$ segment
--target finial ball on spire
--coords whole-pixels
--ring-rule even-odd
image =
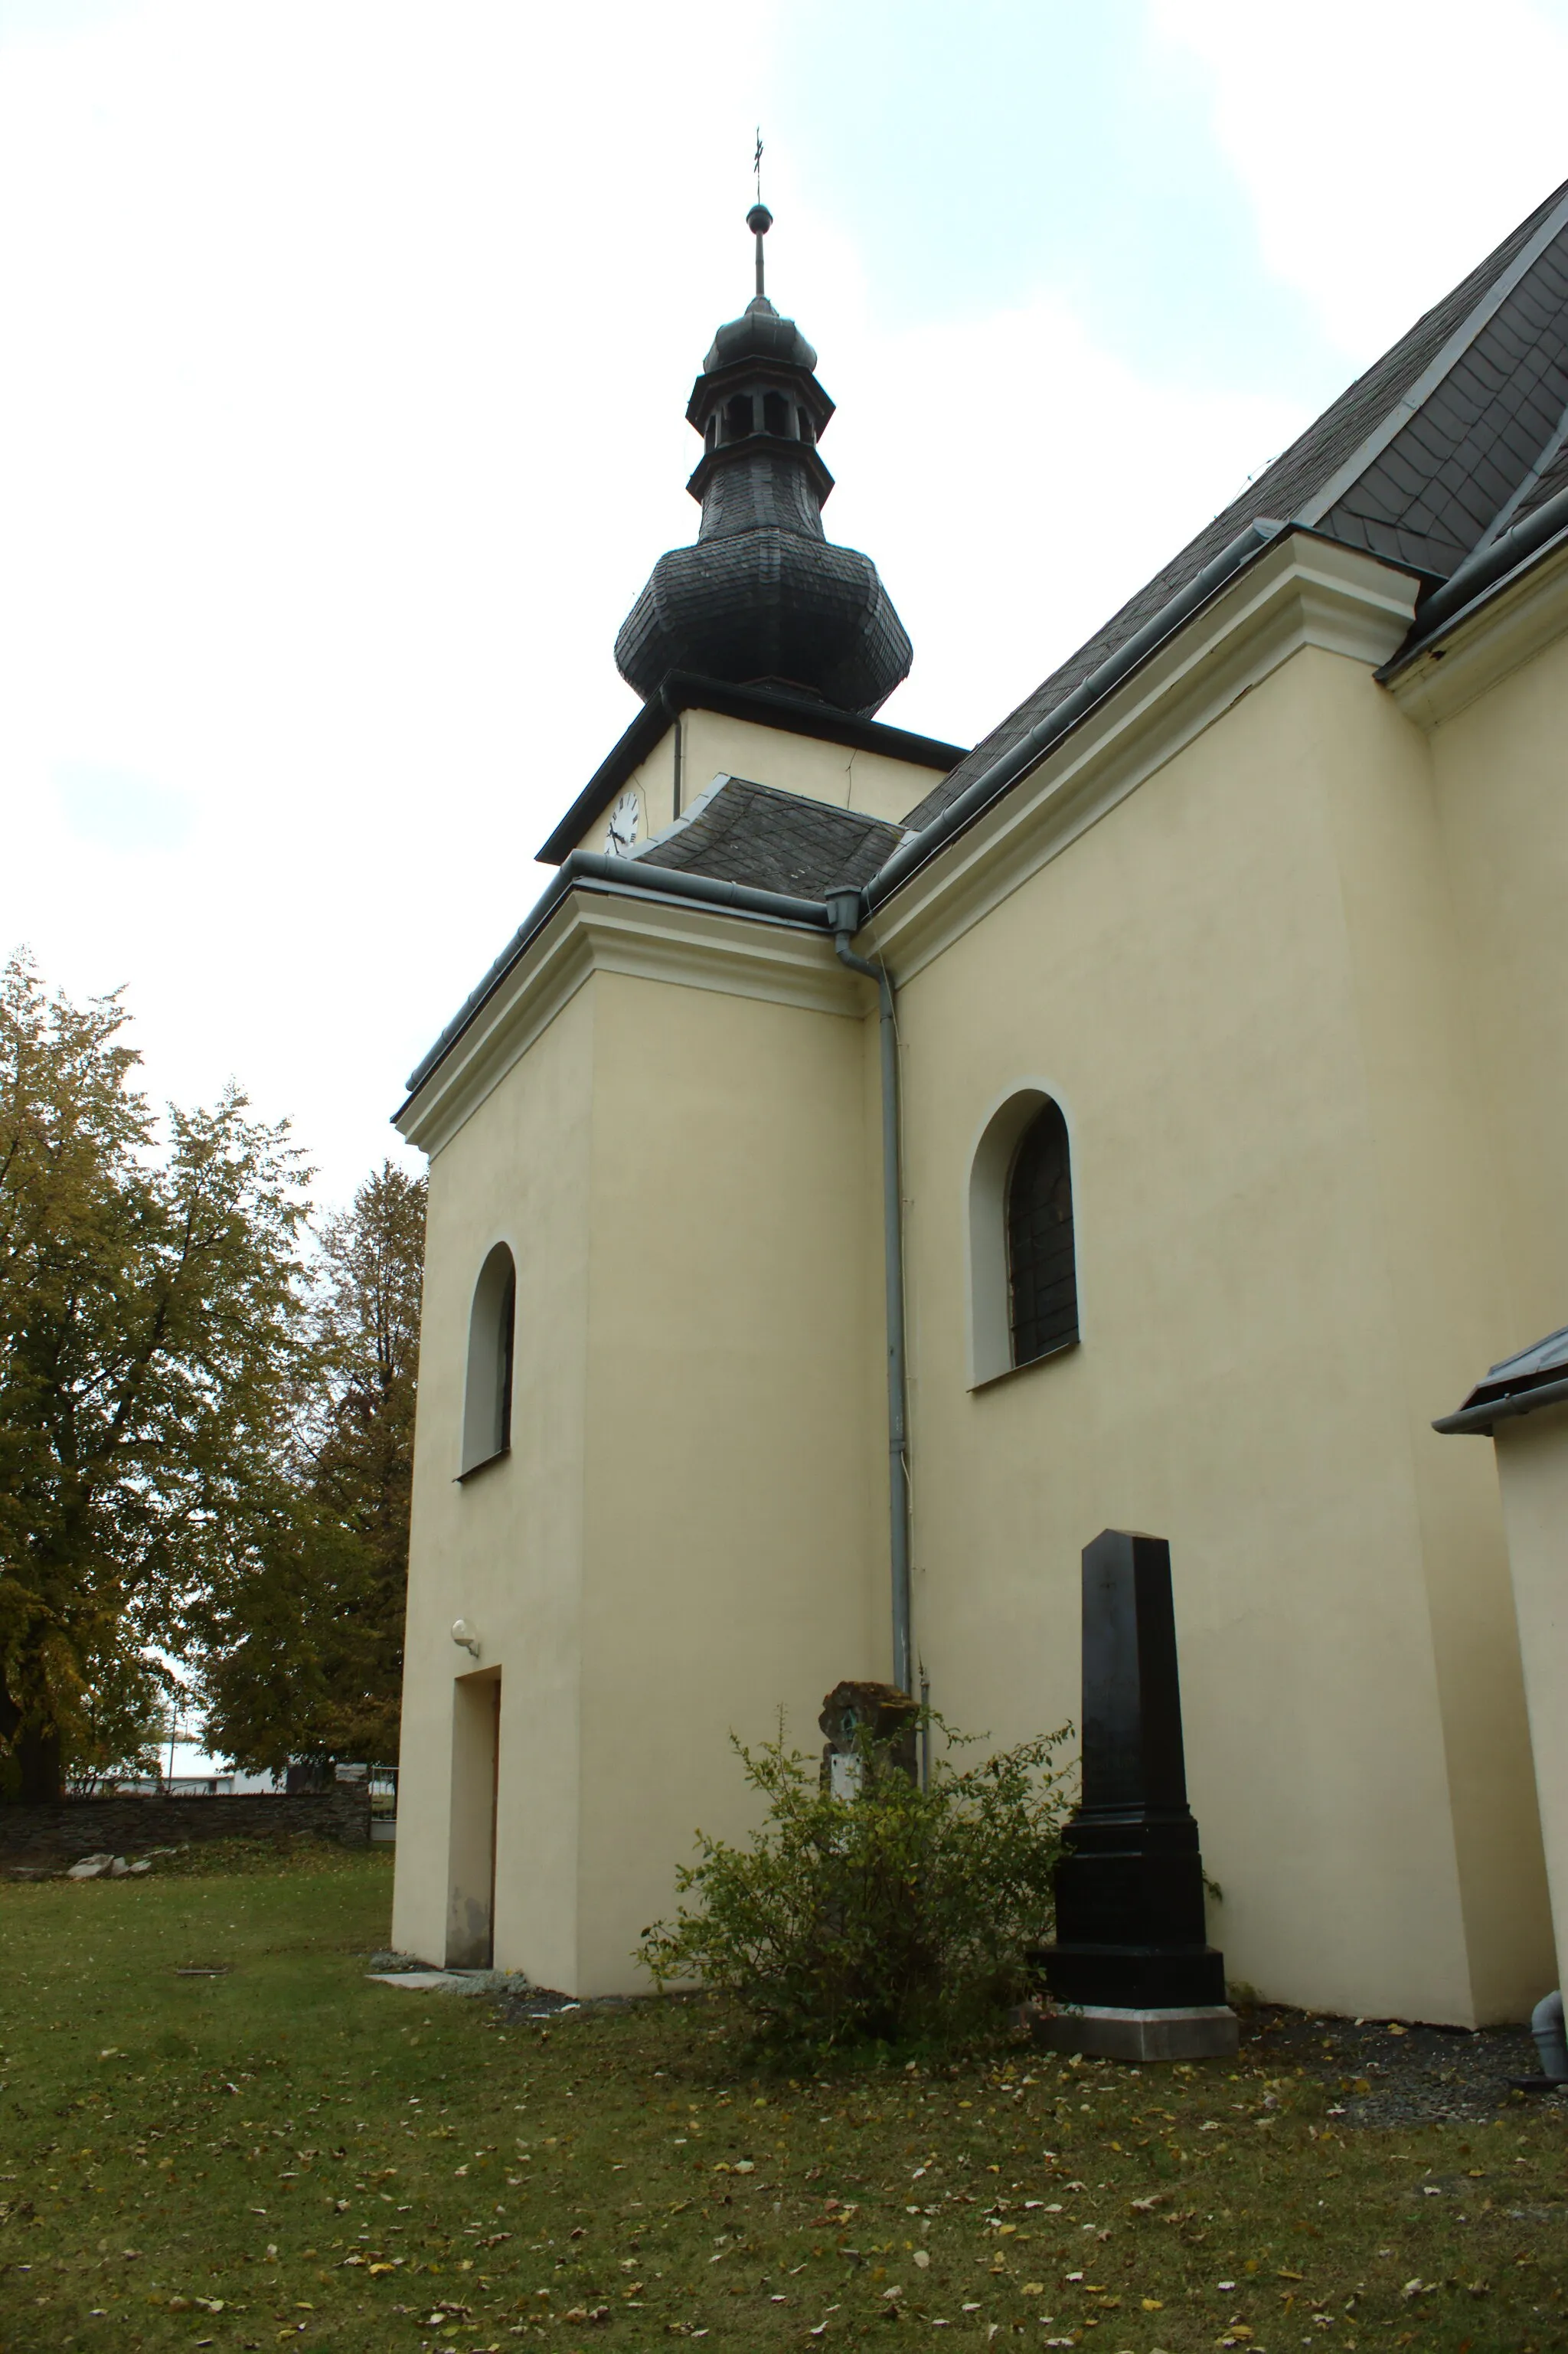
[[[758,237],[765,234],[772,225],[773,216],[764,205],[758,203],[751,207],[747,217],[747,225]]]

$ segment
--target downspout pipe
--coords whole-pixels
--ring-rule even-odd
[[[851,943],[863,920],[863,897],[858,886],[826,894],[828,919],[838,958],[846,968],[875,982],[878,991],[882,1125],[882,1160],[886,1335],[893,1681],[902,1692],[915,1693],[912,1626],[911,1526],[907,1429],[907,1389],[900,1157],[899,1078],[893,987],[885,965],[856,955]]]
[[[1553,2083],[1568,2083],[1568,2041],[1565,2038],[1563,1994],[1559,1990],[1547,1995],[1533,2009],[1531,2025],[1544,2077]]]

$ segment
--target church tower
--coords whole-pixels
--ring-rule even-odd
[[[910,671],[911,642],[870,558],[826,538],[821,511],[834,484],[818,447],[835,408],[816,376],[817,354],[792,320],[779,315],[764,291],[764,239],[772,217],[759,202],[747,217],[756,242],[756,293],[741,316],[719,326],[685,411],[705,449],[686,487],[703,509],[697,541],[662,556],[619,632],[615,652],[620,674],[646,702],[672,672],[691,673],[730,684],[772,688],[869,719]]]

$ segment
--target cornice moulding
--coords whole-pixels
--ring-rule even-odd
[[[870,985],[841,966],[825,935],[783,925],[743,920],[682,901],[621,897],[603,886],[580,885],[567,896],[545,931],[507,974],[444,1059],[403,1107],[395,1122],[403,1137],[433,1157],[452,1139],[594,973],[601,972],[753,998],[820,1013],[859,1019],[871,999]]]
[[[1387,681],[1388,689],[1407,716],[1426,729],[1441,725],[1501,682],[1568,631],[1568,545],[1559,546],[1468,616],[1459,617],[1441,643],[1427,650]]]
[[[1409,574],[1365,554],[1315,536],[1293,534],[1276,544],[1136,672],[991,810],[879,910],[870,928],[900,983],[909,980],[1224,715],[1232,705],[1304,647],[1319,647],[1373,669],[1390,657],[1407,635],[1419,584]]]

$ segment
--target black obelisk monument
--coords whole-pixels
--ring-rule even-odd
[[[1065,1851],[1056,1873],[1056,1942],[1038,1956],[1058,2011],[1043,2028],[1053,2046],[1137,2060],[1172,2059],[1234,2052],[1237,2022],[1225,2002],[1223,1955],[1205,1942],[1202,1872],[1197,1826],[1187,1802],[1170,1551],[1161,1538],[1107,1530],[1082,1554],[1082,1800],[1065,1829]]]

